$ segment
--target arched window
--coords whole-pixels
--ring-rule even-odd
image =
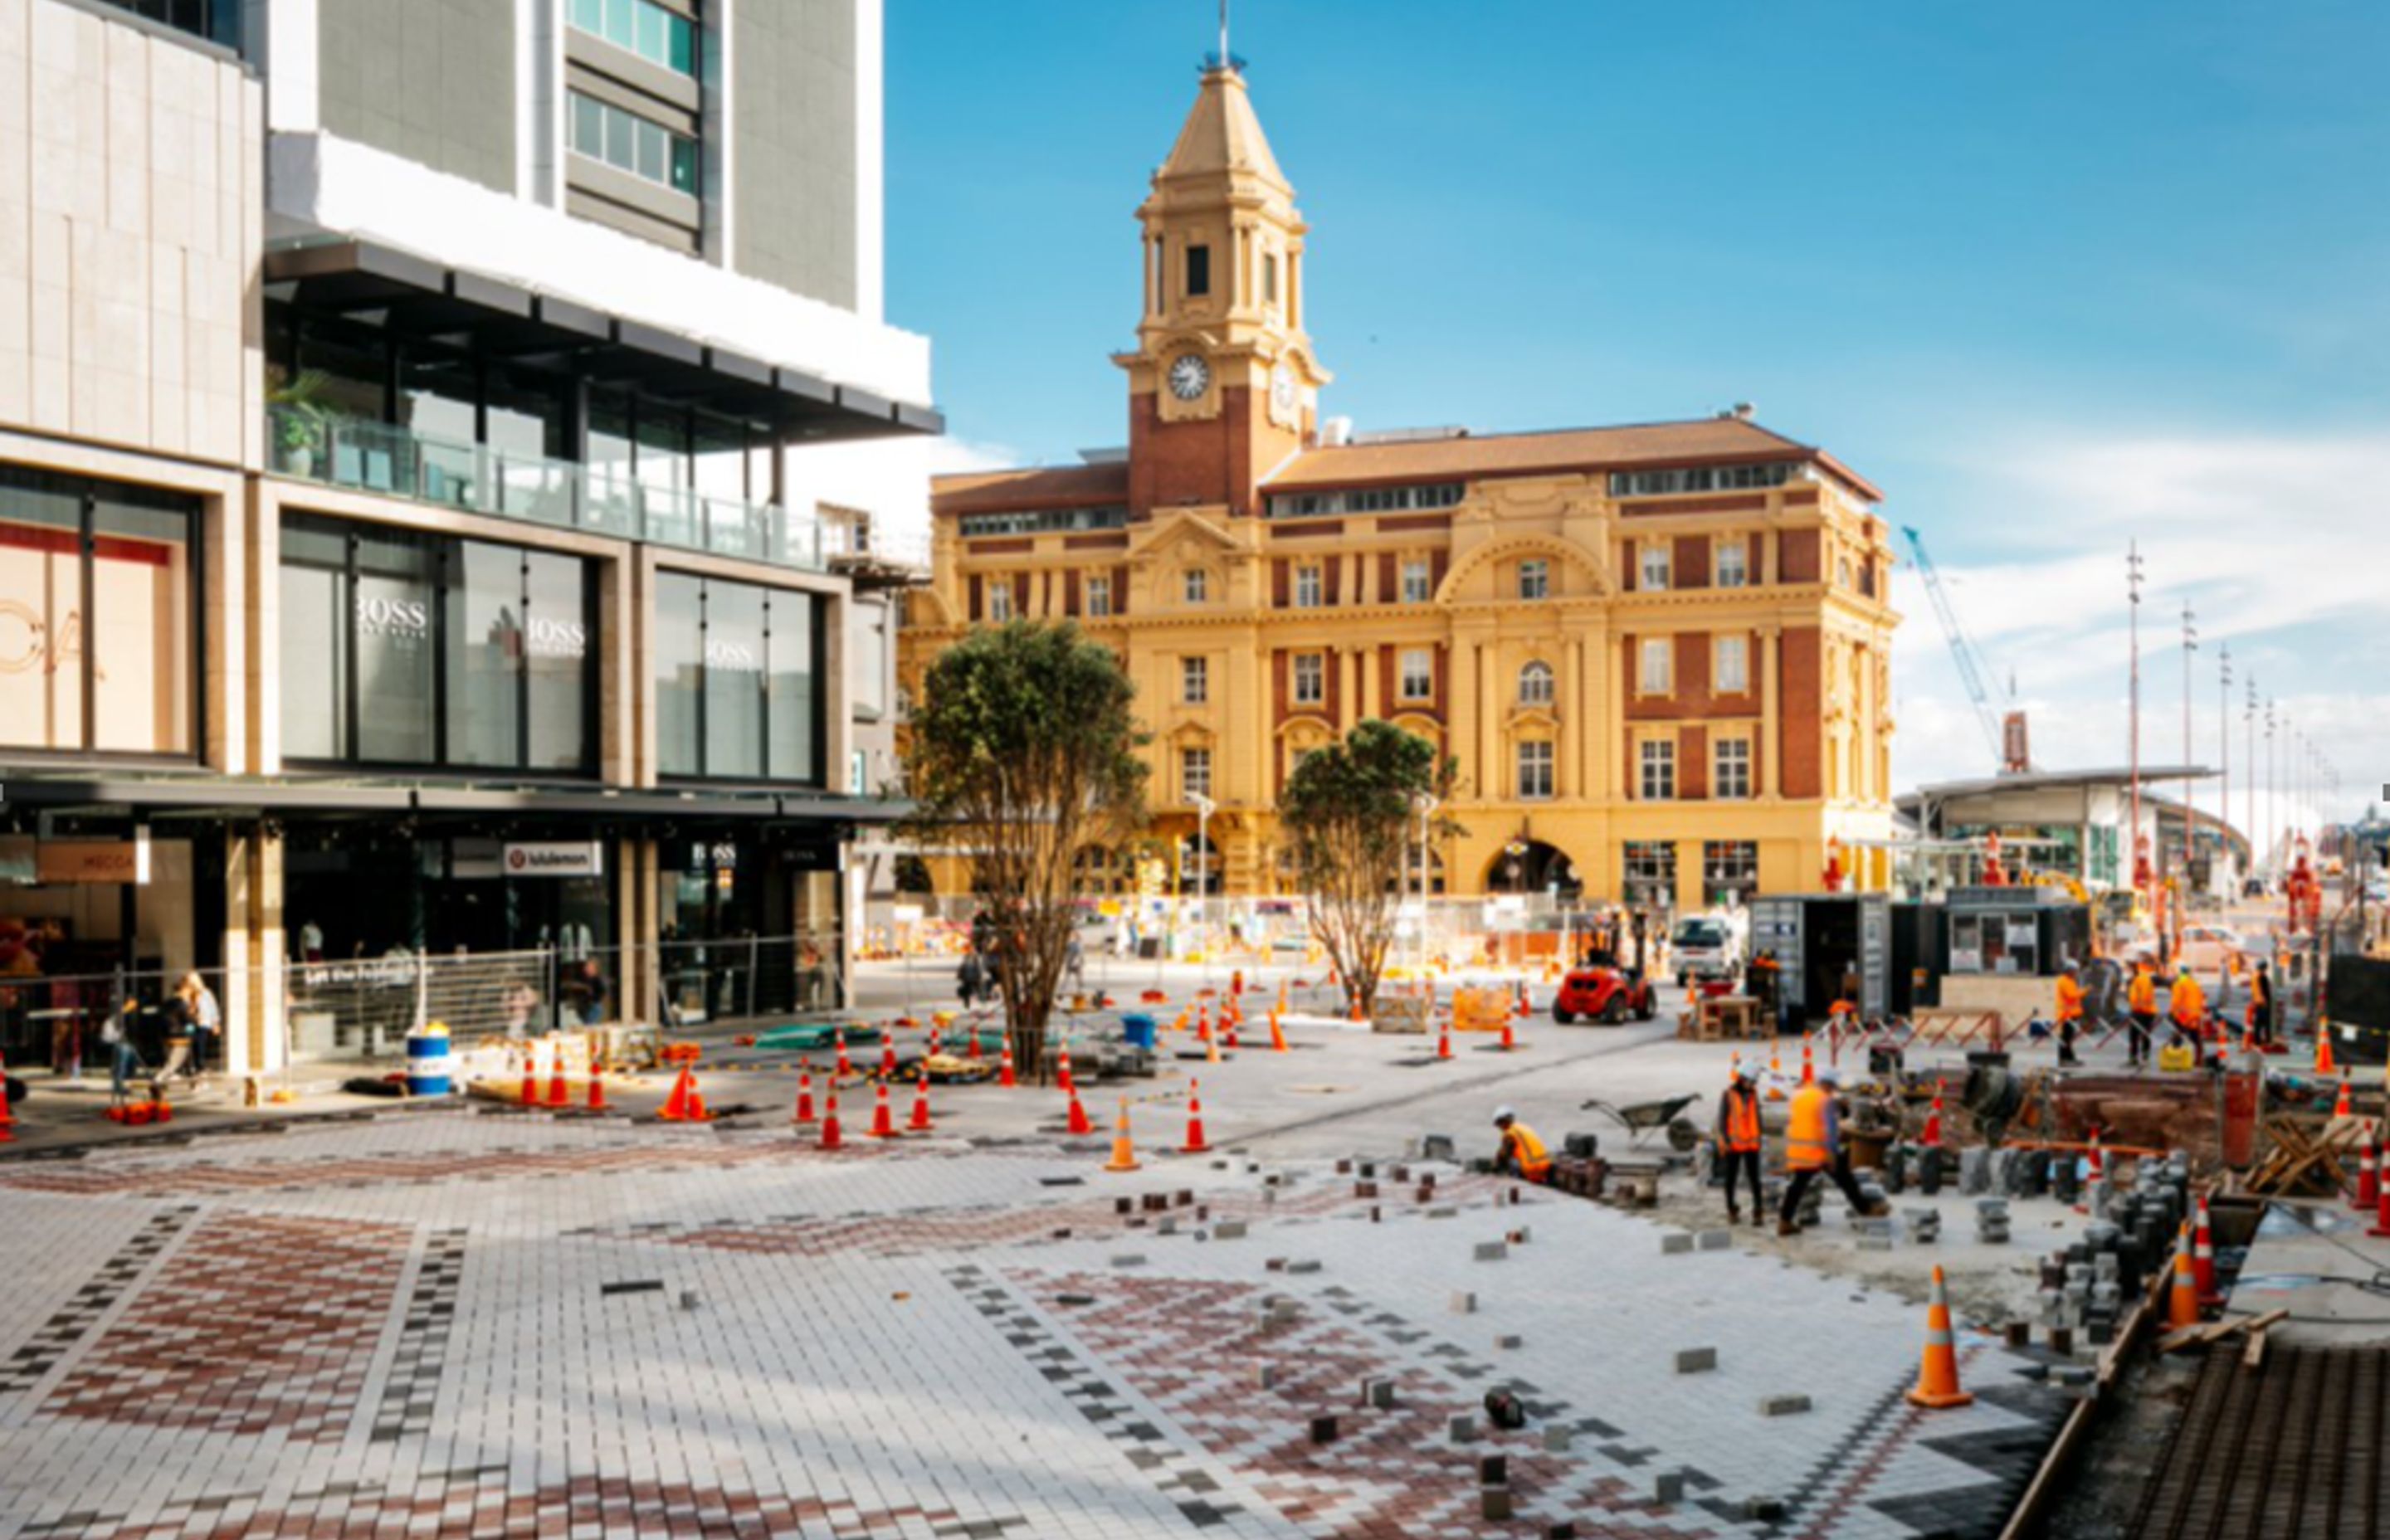
[[[1554,697],[1554,672],[1547,663],[1537,661],[1527,663],[1520,673],[1518,686],[1518,703],[1522,706],[1550,706]]]

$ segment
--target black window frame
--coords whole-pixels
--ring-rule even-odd
[[[828,735],[829,689],[825,686],[829,596],[814,590],[726,579],[670,566],[660,571],[699,584],[698,661],[692,716],[697,770],[658,771],[661,785],[754,785],[796,786],[827,791],[831,787]],[[762,663],[766,681],[758,729],[764,765],[763,775],[715,775],[707,766],[710,745],[708,640],[712,590],[716,584],[754,590],[763,594],[765,654]],[[771,672],[771,641],[776,634],[772,601],[782,595],[805,600],[810,615],[810,648],[815,684],[811,705],[814,767],[809,777],[789,777],[773,775],[771,761],[773,703],[768,683]],[[652,684],[656,661],[652,655],[645,662]],[[661,742],[654,749],[659,767],[664,756]]]

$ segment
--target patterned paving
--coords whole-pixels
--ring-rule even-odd
[[[456,1112],[209,1142],[204,1149],[112,1149],[76,1162],[0,1165],[0,1230],[19,1242],[19,1299],[0,1302],[0,1536],[799,1535],[814,1540],[1133,1540],[1197,1534],[1266,1540],[1546,1535],[1565,1521],[1582,1536],[1866,1540],[1985,1533],[2042,1444],[2058,1404],[1980,1340],[1966,1349],[1978,1407],[1926,1416],[1903,1404],[1920,1325],[1910,1307],[1745,1252],[1663,1256],[1653,1226],[1600,1207],[1441,1171],[1433,1190],[1304,1164],[1184,1158],[1111,1176],[1083,1149],[1034,1139],[981,1150],[952,1136],[825,1155],[782,1128],[696,1130]],[[1530,1426],[1456,1441],[1449,1425],[1499,1386],[1521,1396]],[[1514,1518],[1483,1518],[1480,1460],[1502,1457]],[[1807,1416],[1762,1419],[1758,1398],[1799,1387],[1818,1403]],[[1669,1354],[1694,1341],[1718,1349],[1717,1373],[1677,1376]],[[1528,1225],[1534,1239],[1490,1264],[1475,1249]],[[1364,1404],[1366,1381],[1391,1385],[1389,1405]]]

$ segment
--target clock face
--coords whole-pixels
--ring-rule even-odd
[[[1205,393],[1211,379],[1211,370],[1201,356],[1192,353],[1179,355],[1170,364],[1167,373],[1168,387],[1180,401],[1195,402]]]
[[[1291,417],[1297,404],[1297,383],[1293,372],[1289,366],[1281,362],[1272,371],[1270,403],[1280,418]]]

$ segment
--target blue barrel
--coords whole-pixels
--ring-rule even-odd
[[[413,1097],[443,1097],[453,1094],[451,1040],[446,1033],[410,1034],[405,1041],[407,1093]]]
[[[1150,1051],[1154,1050],[1157,1045],[1157,1020],[1150,1015],[1140,1013],[1124,1014],[1123,1025],[1125,1040],[1131,1046]]]

